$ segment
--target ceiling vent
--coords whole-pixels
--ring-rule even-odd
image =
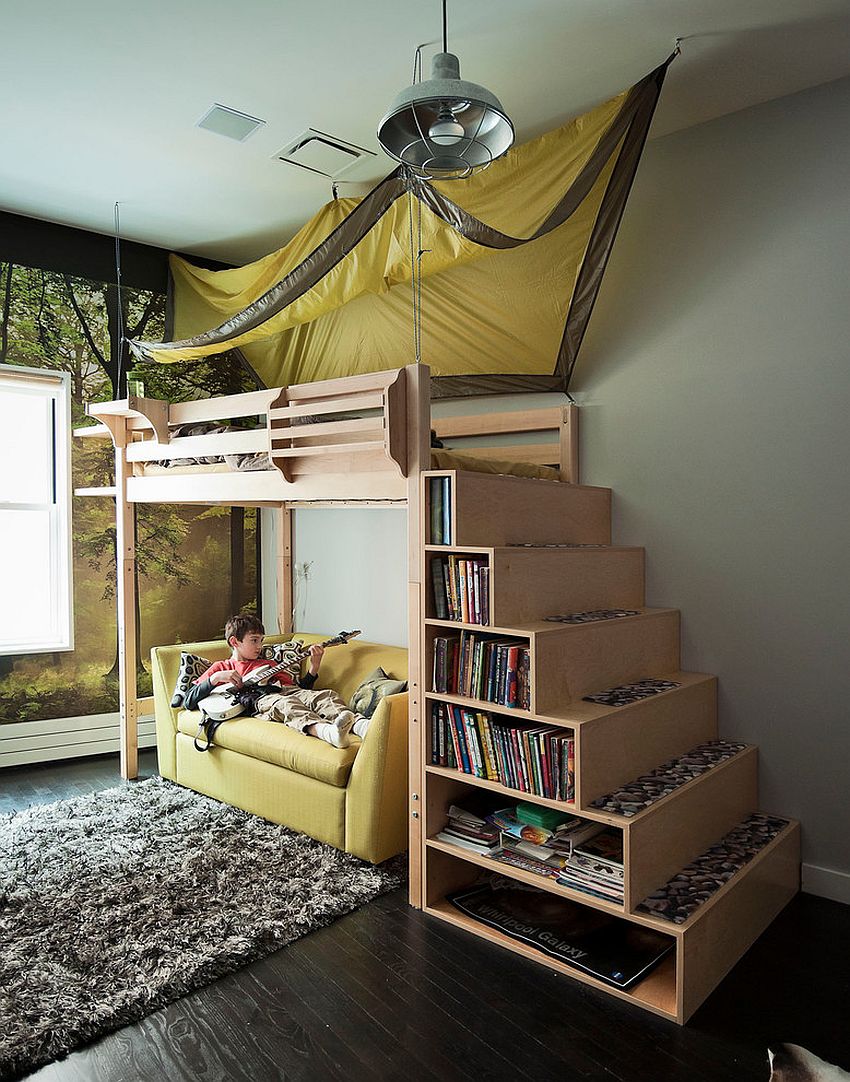
[[[197,123],[198,127],[238,141],[243,141],[264,125],[264,121],[219,104],[214,104]]]
[[[351,168],[364,158],[377,156],[374,152],[314,129],[309,128],[274,155],[276,159],[308,170],[330,178],[336,178]]]

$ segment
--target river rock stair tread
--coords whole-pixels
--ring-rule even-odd
[[[637,911],[660,917],[677,924],[683,924],[718,890],[737,874],[768,844],[789,825],[790,820],[761,813],[754,813],[679,872],[637,906]]]
[[[677,789],[746,749],[747,745],[742,743],[717,740],[700,744],[682,756],[669,760],[657,768],[610,793],[598,798],[590,803],[590,808],[620,815],[629,818],[672,793]]]

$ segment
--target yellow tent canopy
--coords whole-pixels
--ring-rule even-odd
[[[172,254],[170,260],[174,342],[131,342],[136,356],[161,362],[194,360],[238,347],[265,386],[299,383],[401,366],[421,356],[431,367],[435,397],[526,390],[566,390],[670,59],[635,86],[558,129],[513,150],[487,170],[462,181],[424,182],[399,168],[360,200],[340,199],[327,204],[286,246],[244,267],[210,272]]]

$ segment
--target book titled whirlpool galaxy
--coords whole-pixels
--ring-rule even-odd
[[[613,987],[626,990],[641,980],[674,948],[673,939],[660,933],[541,891],[519,885],[508,885],[501,878],[447,895],[447,900],[458,909],[474,919],[531,946],[567,965],[579,969]]]

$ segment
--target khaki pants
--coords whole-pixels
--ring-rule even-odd
[[[271,720],[283,723],[290,727],[303,732],[309,725],[324,722],[332,722],[346,730],[359,720],[362,716],[352,712],[341,697],[333,689],[309,690],[293,687],[264,696],[257,701],[256,707],[258,715],[265,715]]]

